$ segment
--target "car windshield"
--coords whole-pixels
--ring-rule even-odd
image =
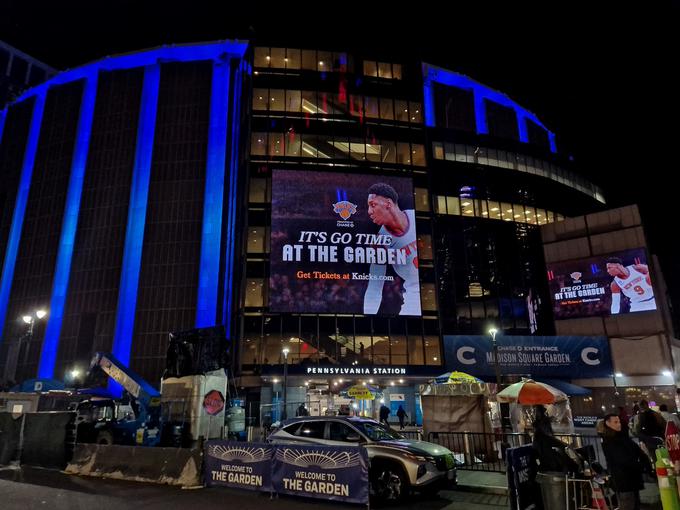
[[[373,441],[392,440],[406,439],[400,434],[391,430],[380,424],[366,421],[367,422],[354,422],[353,424]]]

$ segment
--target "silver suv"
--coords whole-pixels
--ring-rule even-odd
[[[455,486],[456,482],[455,458],[451,451],[439,445],[427,442],[408,439],[398,433],[371,419],[355,417],[300,417],[283,421],[279,426],[267,439],[271,444],[288,445],[292,444],[340,446],[361,445],[367,449],[369,460],[369,476],[371,493],[380,499],[393,500],[401,500],[412,490],[431,493],[435,493],[442,489]]]

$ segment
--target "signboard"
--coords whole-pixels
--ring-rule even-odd
[[[204,475],[206,486],[225,486],[253,490],[271,491],[271,465],[274,449],[273,445],[228,441],[208,441],[205,449],[204,466]]]
[[[511,375],[529,375],[534,377],[571,378],[586,378],[611,377],[613,370],[607,337],[555,336],[503,336],[497,335],[496,339],[498,346],[498,362],[501,373]],[[459,370],[475,376],[493,377],[495,373],[494,355],[491,338],[485,335],[471,336],[444,335],[444,347],[446,370]]]
[[[580,416],[578,415],[573,417],[574,426],[579,427],[595,427],[598,419],[600,419],[596,416]]]
[[[206,413],[213,416],[219,414],[224,408],[225,400],[221,392],[215,390],[211,390],[204,396],[203,403],[203,408],[205,409]]]
[[[407,367],[382,366],[369,367],[351,366],[346,366],[346,367],[334,365],[326,366],[321,365],[321,366],[306,367],[306,374],[312,374],[335,375],[407,375]]]
[[[555,319],[565,319],[594,316],[607,316],[617,314],[656,310],[655,296],[645,250],[637,248],[594,257],[551,264],[547,265],[547,274]]]
[[[537,499],[541,494],[536,482],[536,475],[537,471],[536,466],[535,451],[531,445],[526,445],[520,447],[510,448],[506,451],[507,467],[508,487],[510,499],[510,508],[520,510],[529,510],[537,507],[538,500]]]
[[[353,386],[348,389],[347,394],[350,397],[359,400],[374,400],[375,398],[374,394],[365,386]]]
[[[367,504],[369,495],[368,472],[368,457],[366,449],[362,447],[296,446],[276,446],[272,465],[272,483],[274,492],[354,503]]]
[[[272,200],[269,305],[271,311],[305,313],[346,313],[418,316],[421,312],[416,225],[412,179],[407,178],[309,171],[273,170],[272,175]]]

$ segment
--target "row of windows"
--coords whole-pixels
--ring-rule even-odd
[[[435,196],[435,213],[442,214],[477,217],[537,225],[542,225],[564,220],[564,216],[551,211],[526,205],[494,201],[452,196],[440,196]]]
[[[298,134],[290,130],[288,133],[277,133],[253,132],[251,140],[251,155],[256,156],[293,157],[301,157],[327,159],[351,159],[355,160],[421,166],[426,166],[424,148],[423,144],[410,144],[406,142],[384,141],[373,140],[369,143],[365,143],[364,139],[312,134]]]
[[[266,68],[300,70],[308,70],[324,72],[345,72],[349,71],[348,60],[347,54],[343,52],[337,52],[310,50],[305,50],[290,48],[278,48],[256,47],[254,51],[254,67],[259,68]]]
[[[393,63],[371,61],[365,60],[363,63],[363,74],[366,76],[388,79],[402,79],[402,68],[401,64]]]
[[[402,99],[382,98],[367,96],[319,91],[254,88],[252,106],[254,111],[263,111],[326,115],[350,114],[361,118],[376,119],[421,124],[423,120],[421,103]]]
[[[479,164],[515,170],[545,177],[575,189],[594,198],[600,202],[606,203],[600,189],[597,186],[574,174],[561,168],[553,163],[514,152],[461,144],[433,142],[432,146],[434,159],[445,160]]]
[[[261,278],[247,278],[244,299],[244,306],[260,308],[267,306],[268,299],[265,294],[265,279]],[[421,296],[422,311],[436,311],[437,307],[434,283],[429,283],[421,282],[420,288]]]

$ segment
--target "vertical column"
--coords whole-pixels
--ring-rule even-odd
[[[550,151],[553,153],[557,153],[555,134],[551,132],[548,132],[549,141],[550,147]]]
[[[435,127],[436,122],[434,104],[434,80],[432,76],[432,71],[431,71],[424,75],[423,100],[424,115],[425,121],[425,126],[430,127]]]
[[[227,232],[225,266],[223,321],[228,336],[232,335],[231,326],[233,290],[234,257],[235,237],[235,227],[237,203],[238,198],[237,193],[240,138],[240,127],[242,75],[245,64],[242,60],[235,74],[232,107],[232,125],[230,145],[229,190],[227,221]]]
[[[201,249],[196,320],[196,327],[208,327],[216,324],[217,304],[224,193],[227,135],[230,59],[217,60],[213,63],[207,157]]]
[[[0,281],[0,342],[3,334],[6,319],[7,309],[21,235],[35,160],[44,110],[47,88],[43,88],[36,96],[32,114],[32,118],[23,160],[20,181],[15,202],[15,206]]]
[[[0,110],[0,144],[2,141],[2,139],[4,128],[6,117],[7,110],[6,109],[4,110]]]
[[[145,68],[136,146],[124,249],[112,352],[123,365],[129,366],[131,345],[134,325],[142,252],[155,130],[160,78],[160,65],[156,64]],[[121,386],[110,379],[109,390],[115,395],[121,395]]]
[[[477,134],[488,134],[488,126],[486,116],[486,109],[485,98],[483,94],[482,95],[476,87],[474,90],[473,88],[474,98],[475,113],[476,123],[476,128]]]
[[[527,118],[519,108],[515,108],[515,112],[518,125],[519,141],[525,143],[529,143],[529,138],[527,124]]]
[[[80,108],[77,131],[61,232],[51,296],[48,320],[39,363],[38,378],[53,378],[68,286],[84,178],[89,149],[98,82],[98,76],[95,72],[87,77]]]

